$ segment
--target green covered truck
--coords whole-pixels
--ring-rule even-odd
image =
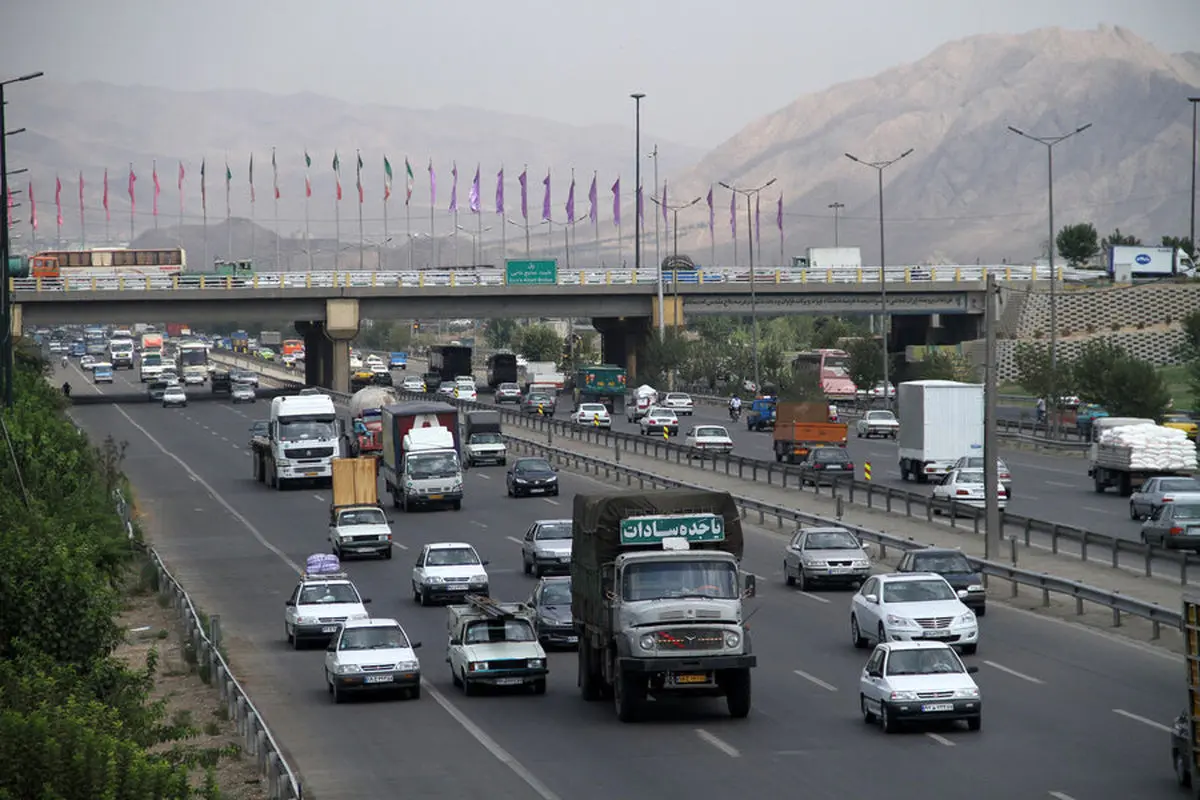
[[[583,403],[603,403],[613,416],[623,414],[627,387],[627,377],[625,368],[612,365],[595,365],[578,368],[574,378],[574,402],[576,407]]]

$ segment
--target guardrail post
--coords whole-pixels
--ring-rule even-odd
[[[209,638],[212,643],[214,648],[219,648],[222,640],[221,619],[219,614],[213,614],[210,618],[210,625]]]
[[[1043,585],[1042,590],[1043,595],[1042,604],[1043,607],[1050,607],[1050,590]]]
[[[1081,550],[1081,560],[1086,562],[1088,559],[1089,532],[1085,529],[1081,529],[1080,532],[1082,536],[1080,544]]]
[[[1051,552],[1056,555],[1058,554],[1058,535],[1059,527],[1057,523],[1052,523],[1050,532],[1051,536]]]
[[[1076,596],[1075,599],[1076,611],[1076,615],[1084,615],[1084,609],[1083,598]]]
[[[1113,627],[1121,627],[1122,623],[1121,614],[1120,610],[1114,605],[1112,609],[1113,619]],[[1113,595],[1120,595],[1120,590],[1113,590]]]
[[[1188,568],[1190,559],[1185,553],[1180,562],[1181,576],[1180,581],[1182,585],[1186,585],[1188,577]]]

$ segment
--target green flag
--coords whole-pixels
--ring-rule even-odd
[[[385,155],[384,160],[385,182],[384,186],[385,190],[384,200],[386,201],[390,198],[391,192],[391,185],[393,177],[392,167],[387,157]]]
[[[340,160],[338,155],[335,151],[334,159],[333,157],[332,167],[335,172],[340,172]]]
[[[408,159],[405,157],[406,183],[406,206],[410,202],[413,190],[414,180],[414,174]]]
[[[311,168],[311,158],[305,149],[304,157],[306,164],[306,168]]]

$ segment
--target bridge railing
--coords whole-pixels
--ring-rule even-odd
[[[509,285],[503,269],[468,269],[445,270],[385,271],[260,272],[248,277],[192,274],[141,276],[134,274],[88,272],[77,276],[66,274],[57,278],[11,278],[13,293],[58,293],[65,292],[210,290],[214,291],[373,288],[480,287]],[[887,284],[945,284],[981,282],[993,273],[1000,281],[1025,281],[1048,278],[1048,270],[1025,266],[1000,265],[988,266],[889,266],[884,273]],[[810,284],[829,285],[879,283],[880,268],[754,268],[754,284]],[[558,271],[552,285],[564,286],[607,285],[656,285],[659,278],[657,269],[613,270],[584,268]],[[737,267],[718,267],[663,273],[664,284],[683,287],[710,284],[751,284],[750,269]],[[1081,280],[1092,273],[1058,269],[1059,280]]]

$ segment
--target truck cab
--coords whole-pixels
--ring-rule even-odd
[[[288,483],[298,480],[332,480],[334,459],[340,455],[340,427],[332,399],[325,395],[290,395],[272,399],[268,436],[265,442],[253,441],[254,457],[254,478],[282,491]]]
[[[459,456],[455,444],[452,432],[442,427],[413,428],[404,435],[402,443],[403,454],[402,465],[402,497],[401,506],[406,512],[414,505],[447,503],[452,505],[457,510],[461,509],[463,494],[463,478]]]
[[[774,397],[759,397],[752,401],[746,415],[747,430],[760,431],[773,429],[775,425],[777,403]]]
[[[447,655],[454,685],[463,688],[464,694],[473,695],[482,687],[528,687],[534,694],[545,694],[548,670],[545,653],[535,632],[532,609],[525,604],[501,603],[486,597],[468,594],[465,605],[449,606],[447,613],[448,642]]]

